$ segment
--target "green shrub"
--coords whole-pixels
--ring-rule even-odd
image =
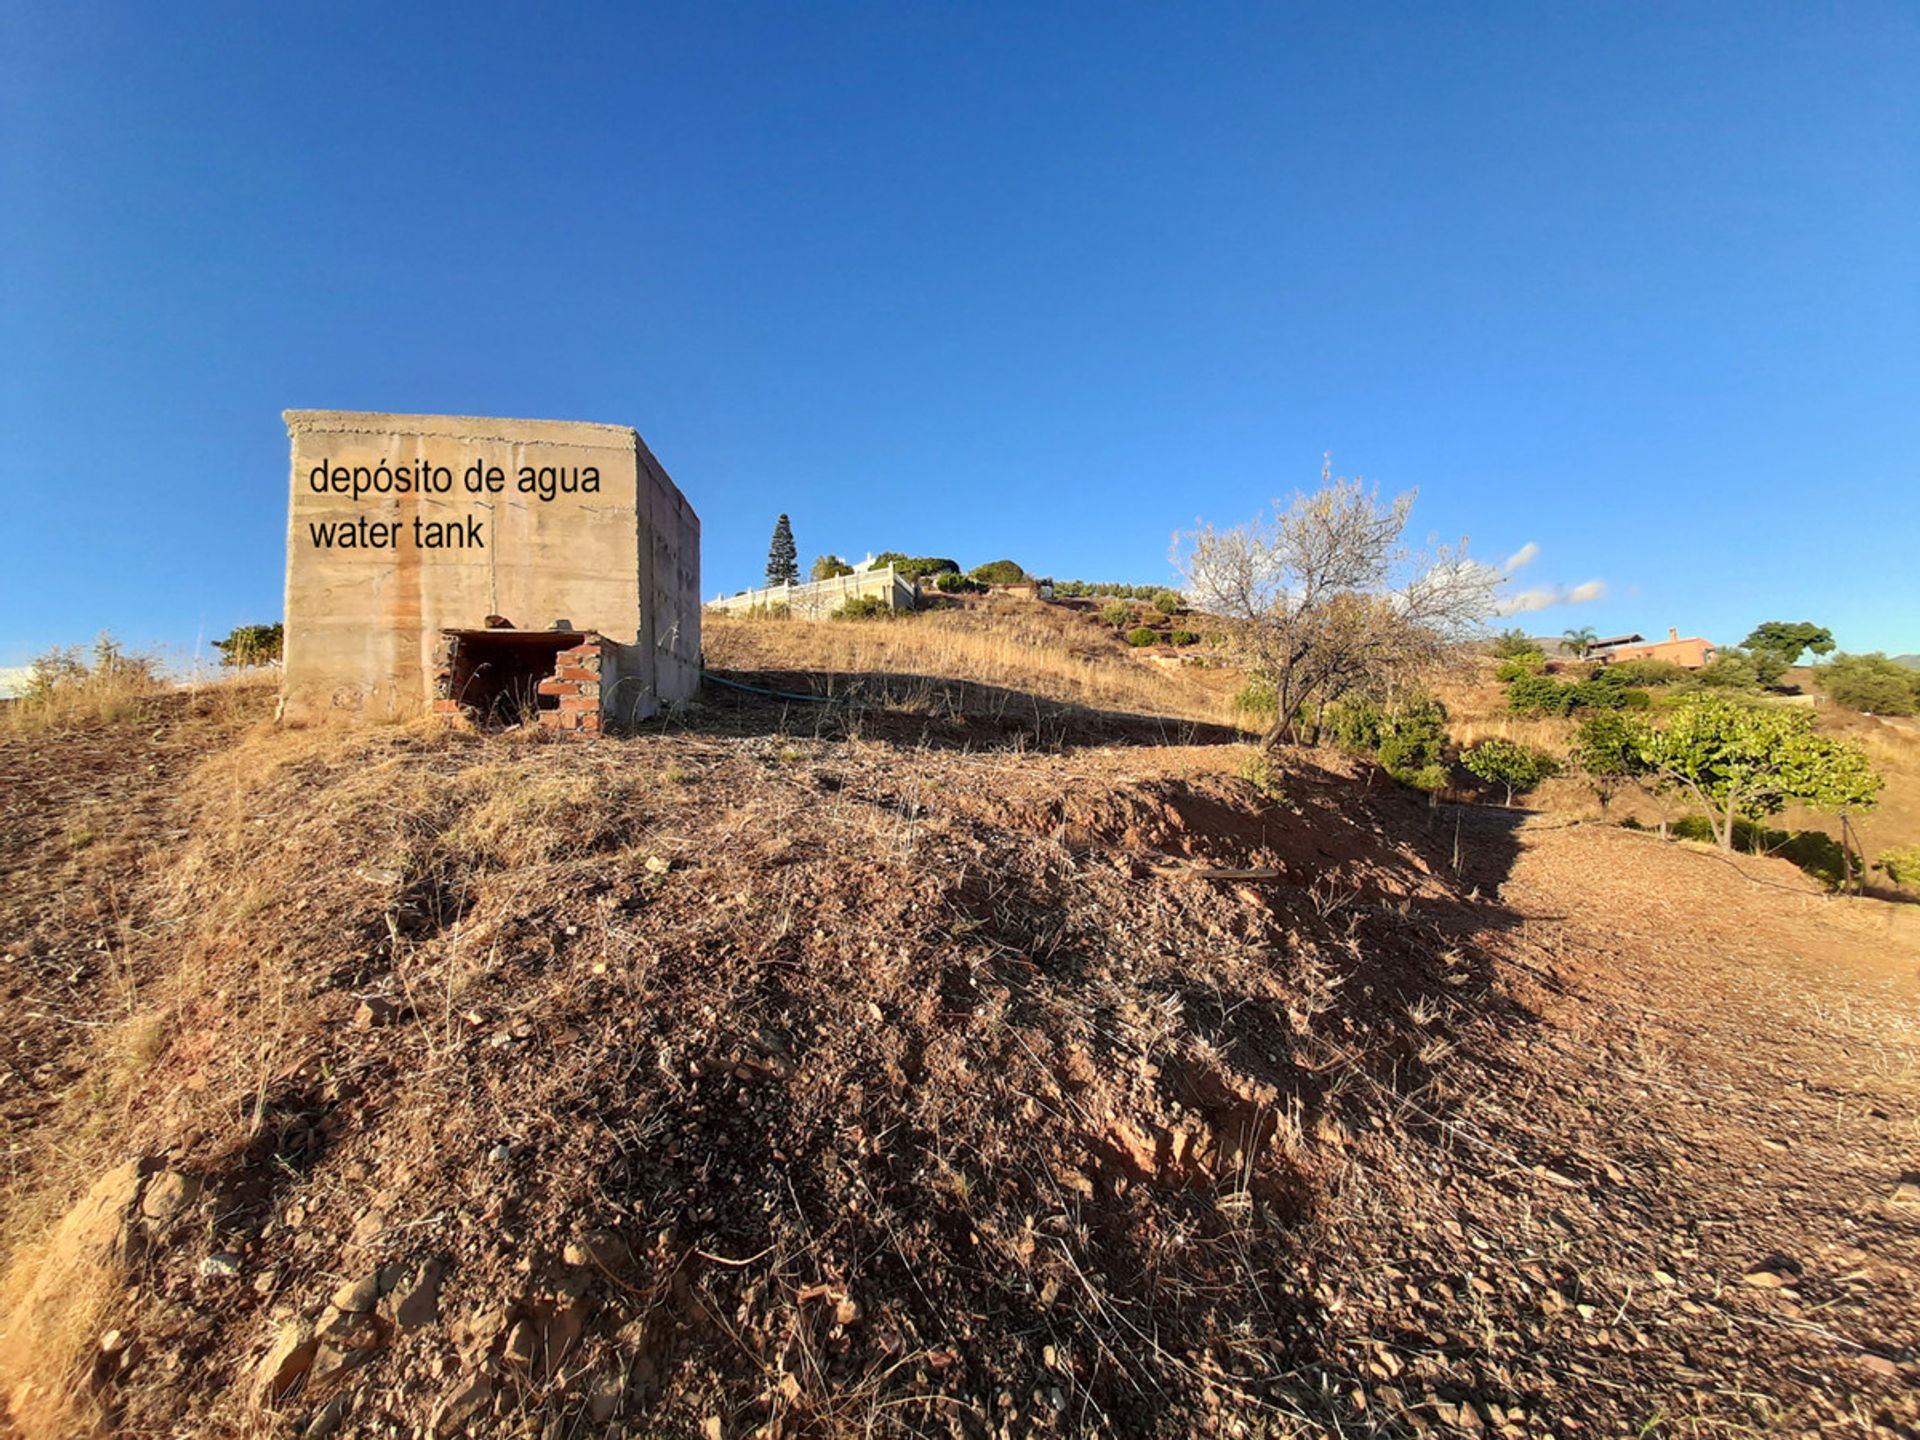
[[[1241,777],[1251,784],[1264,796],[1277,803],[1285,800],[1282,785],[1283,771],[1269,753],[1263,750],[1256,750],[1243,760],[1240,769]]]
[[[1642,755],[1647,729],[1644,721],[1611,711],[1602,711],[1586,718],[1579,728],[1569,761],[1587,776],[1604,812],[1613,795],[1624,785],[1639,781],[1647,774],[1647,765]]]
[[[1361,695],[1344,699],[1328,707],[1323,717],[1322,732],[1339,747],[1354,752],[1375,753],[1379,748],[1386,722],[1385,715],[1377,704]]]
[[[1873,868],[1887,875],[1894,885],[1903,889],[1920,889],[1920,845],[1890,848],[1882,851]]]
[[[1496,667],[1495,676],[1500,683],[1508,683],[1527,676],[1541,674],[1546,663],[1544,654],[1536,650],[1528,650],[1505,659]]]
[[[1158,644],[1161,638],[1158,631],[1146,626],[1138,626],[1127,633],[1126,638],[1128,643],[1135,647],[1143,647]]]
[[[1176,592],[1169,589],[1161,589],[1152,596],[1152,607],[1163,615],[1171,616],[1180,612],[1183,607],[1182,597]]]
[[[850,575],[854,573],[853,567],[837,555],[827,554],[816,558],[810,569],[810,577],[814,582]]]
[[[1575,685],[1564,684],[1546,675],[1523,675],[1510,682],[1507,688],[1508,707],[1517,713],[1536,715],[1566,715],[1573,705]]]
[[[863,620],[892,618],[894,612],[885,600],[877,596],[863,596],[849,599],[833,612],[831,618],[841,620]]]
[[[986,588],[955,571],[945,571],[937,574],[934,580],[935,588],[942,593],[973,593],[981,591]]]
[[[1645,691],[1632,689],[1624,679],[1602,670],[1587,678],[1577,681],[1570,688],[1571,693],[1566,697],[1566,714],[1575,709],[1616,710],[1631,708],[1649,708],[1652,697]]]
[[[1565,716],[1578,709],[1615,710],[1631,708],[1644,710],[1652,704],[1648,692],[1633,689],[1624,679],[1602,668],[1586,678],[1571,682],[1562,682],[1545,675],[1523,674],[1512,680],[1507,687],[1508,707],[1517,713],[1545,716]]]
[[[1272,724],[1277,714],[1277,698],[1270,682],[1259,676],[1249,676],[1236,693],[1232,703],[1234,711],[1251,723],[1264,727]]]
[[[1494,642],[1492,649],[1495,657],[1503,659],[1516,658],[1528,653],[1540,653],[1538,648],[1522,629],[1510,628],[1499,635]]]
[[[1170,639],[1172,644],[1176,646],[1190,646],[1198,643],[1201,638],[1199,634],[1183,629],[1176,628],[1171,633]]]
[[[1149,600],[1164,587],[1156,585],[1143,585],[1072,580],[1061,581],[1054,582],[1054,594],[1061,598],[1092,597],[1143,600]]]
[[[886,551],[875,557],[874,568],[884,570],[891,564],[902,577],[917,580],[945,573],[957,573],[961,570],[956,560],[947,557],[909,556],[902,552]]]
[[[1535,747],[1502,738],[1490,738],[1469,748],[1460,755],[1460,763],[1479,779],[1505,787],[1507,806],[1511,806],[1514,793],[1527,791],[1559,773],[1560,766],[1553,756]]]
[[[1911,670],[1879,653],[1854,655],[1840,654],[1816,671],[1819,685],[1835,703],[1857,711],[1879,715],[1910,715],[1920,708],[1920,671]]]
[[[1643,687],[1660,687],[1682,682],[1690,679],[1690,672],[1684,667],[1671,662],[1654,659],[1624,660],[1602,667],[1597,673],[1616,675],[1628,685]]]
[[[1116,629],[1129,625],[1135,618],[1135,609],[1133,605],[1115,599],[1104,605],[1099,613],[1104,624]]]
[[[987,585],[1012,585],[1024,581],[1027,577],[1021,566],[1011,560],[1003,559],[980,565],[969,572],[970,578]]]
[[[1437,700],[1418,698],[1409,701],[1385,717],[1378,749],[1379,764],[1395,779],[1420,789],[1437,790],[1445,784],[1444,750],[1447,740],[1445,708]],[[1436,768],[1440,773],[1437,783],[1427,784],[1422,780],[1432,780]]]
[[[1760,688],[1762,681],[1760,669],[1751,657],[1735,651],[1727,651],[1721,653],[1712,663],[1693,673],[1694,680],[1701,686],[1712,689],[1735,690],[1752,690]]]

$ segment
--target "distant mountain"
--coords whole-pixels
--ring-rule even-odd
[[[1894,662],[1911,669],[1920,670],[1920,654],[1909,653],[1890,657]]]

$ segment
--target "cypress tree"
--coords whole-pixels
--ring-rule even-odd
[[[769,586],[797,583],[800,578],[796,547],[788,516],[782,513],[779,517],[772,537],[766,571],[766,579]]]

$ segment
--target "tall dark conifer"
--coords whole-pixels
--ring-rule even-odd
[[[797,559],[797,550],[788,516],[782,513],[779,517],[772,537],[766,571],[766,579],[769,586],[797,583],[801,577]]]

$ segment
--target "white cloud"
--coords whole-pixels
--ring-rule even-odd
[[[1501,615],[1512,615],[1546,609],[1558,602],[1559,592],[1553,587],[1540,587],[1512,593],[1502,598],[1495,606],[1495,613]]]
[[[16,667],[0,667],[0,696],[13,695],[23,690],[31,675],[31,667],[25,666]]]
[[[1538,555],[1540,548],[1536,542],[1529,541],[1506,560],[1503,569],[1503,573],[1511,575],[1532,562]]]
[[[1502,598],[1496,606],[1496,614],[1509,615],[1541,611],[1561,605],[1588,603],[1602,598],[1606,592],[1606,583],[1600,580],[1591,580],[1569,588],[1558,584],[1535,587],[1512,593]]]

